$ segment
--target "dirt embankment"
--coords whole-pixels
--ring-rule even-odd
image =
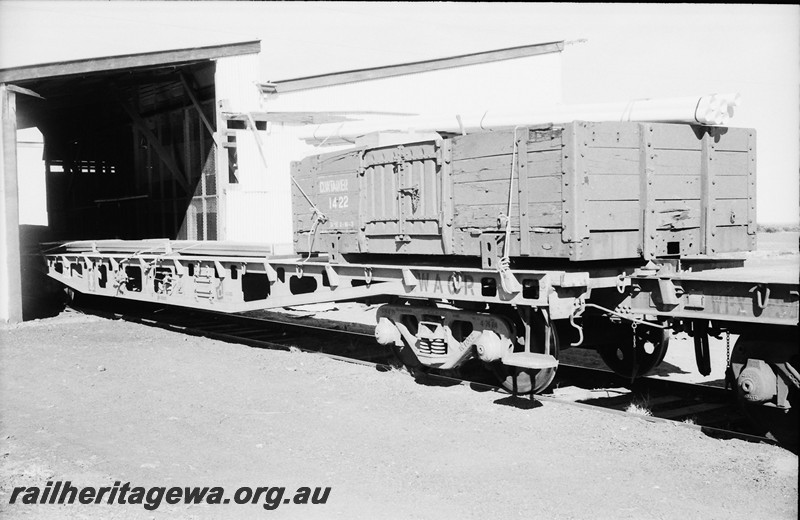
[[[694,431],[550,403],[540,405],[462,386],[423,386],[401,371],[384,372],[301,353],[264,351],[122,322],[69,315],[3,329],[0,364],[2,465],[0,469],[0,516],[10,518],[465,518],[750,519],[797,518],[797,457],[777,447],[711,439]],[[332,487],[326,505],[282,504],[271,512],[257,505],[163,505],[151,512],[138,505],[8,505],[11,491],[17,486],[44,486],[47,481],[70,480],[75,485],[112,486],[116,480],[134,486],[225,486],[229,497],[240,486],[285,486],[288,494],[300,486]]]

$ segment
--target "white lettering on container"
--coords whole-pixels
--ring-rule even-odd
[[[348,179],[336,179],[334,180],[323,180],[319,182],[319,193],[330,193],[348,191]]]

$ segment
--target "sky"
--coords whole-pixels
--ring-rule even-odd
[[[48,62],[96,56],[257,39],[262,40],[261,80],[270,81],[553,41],[568,41],[563,54],[563,102],[571,104],[623,101],[644,98],[693,96],[716,92],[740,92],[743,100],[730,126],[757,128],[758,140],[758,221],[763,224],[800,223],[800,7],[791,5],[637,4],[432,3],[121,2],[16,2],[0,0],[0,68],[35,62]]]

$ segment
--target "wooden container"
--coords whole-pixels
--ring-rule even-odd
[[[678,124],[578,121],[561,125],[472,134],[431,141],[376,148],[363,147],[309,157],[292,165],[293,175],[302,189],[293,188],[295,246],[297,253],[325,252],[337,259],[352,253],[480,256],[490,263],[505,254],[505,221],[510,214],[511,234],[508,253],[512,257],[558,258],[576,261],[680,256],[750,250],[755,248],[755,130],[705,127]],[[318,222],[309,199],[325,219]]]

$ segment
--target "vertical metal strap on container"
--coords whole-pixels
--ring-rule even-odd
[[[757,228],[756,223],[756,171],[757,167],[756,160],[756,139],[755,130],[751,129],[748,132],[748,175],[747,179],[748,187],[747,191],[748,201],[748,217],[747,232],[750,236],[750,249],[756,250],[756,232]]]
[[[508,198],[504,226],[504,239],[503,254],[499,264],[500,271],[507,270],[510,264],[511,242],[511,222],[512,224],[511,210],[513,201],[514,185],[514,177],[517,172],[517,151],[518,143],[517,134],[519,126],[513,128],[512,137],[511,166],[510,170]]]
[[[711,254],[715,252],[715,239],[714,220],[713,216],[716,210],[714,206],[714,200],[713,187],[716,183],[714,177],[712,165],[714,145],[713,142],[713,129],[709,128],[704,133],[701,142],[701,177],[700,181],[701,189],[701,198],[700,202],[701,206],[700,224],[701,240],[701,253],[706,254]]]
[[[569,244],[570,258],[575,259],[579,256],[580,244],[583,238],[588,236],[588,225],[579,218],[582,204],[580,188],[583,175],[581,139],[579,137],[579,129],[584,123],[576,121],[565,126],[562,136],[562,242]]]
[[[501,288],[508,294],[516,294],[522,290],[522,286],[510,270],[511,238],[511,210],[514,190],[513,187],[514,176],[516,169],[517,147],[518,143],[517,138],[517,132],[520,127],[515,127],[512,134],[512,141],[511,164],[509,180],[508,205],[507,206],[504,225],[505,225],[503,254],[497,265],[498,273],[500,274]]]
[[[367,167],[365,160],[367,151],[365,149],[358,152],[359,160],[358,172],[359,194],[357,241],[359,252],[364,253],[368,252],[368,241],[366,232],[368,216],[367,212],[368,200]]]
[[[645,260],[652,260],[657,254],[656,234],[657,224],[656,220],[655,197],[653,186],[655,151],[653,147],[653,136],[654,130],[652,124],[642,122],[639,126],[639,145],[640,155],[639,159],[640,173],[640,210],[642,217],[642,255]]]
[[[452,139],[448,139],[437,142],[438,151],[441,155],[441,160],[438,165],[441,179],[441,205],[440,226],[443,245],[443,252],[447,255],[454,254],[454,209],[453,192],[452,169],[451,165],[452,161]]]
[[[519,137],[515,134],[517,152],[518,202],[519,218],[520,256],[530,256],[530,237],[529,202],[528,163],[527,145],[529,136],[529,128],[523,128],[522,136]]]

